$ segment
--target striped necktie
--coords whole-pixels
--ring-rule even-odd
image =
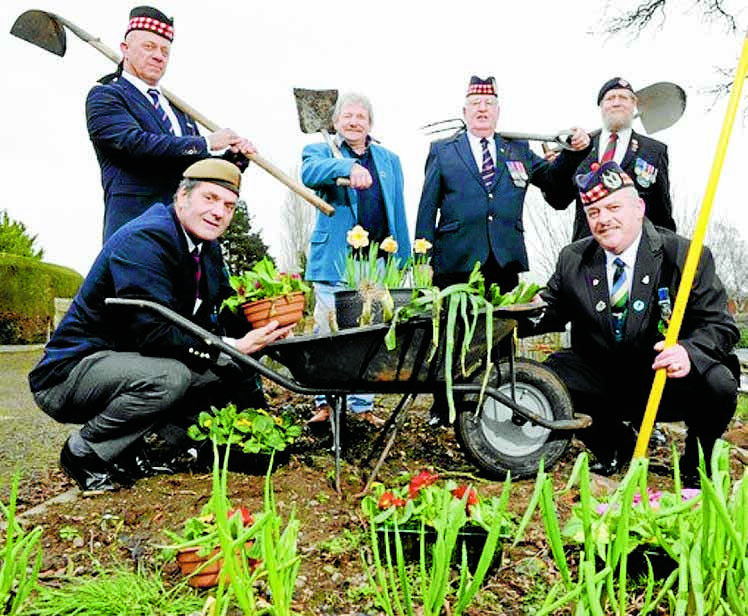
[[[615,154],[618,136],[616,132],[611,132],[609,138],[607,145],[603,154],[600,162],[603,163],[608,161],[613,160]]]
[[[616,267],[613,276],[612,286],[610,294],[610,304],[612,316],[614,332],[617,341],[621,341],[623,336],[623,329],[627,311],[627,307],[629,295],[625,267],[625,263],[617,256],[613,262]]]
[[[493,183],[495,175],[495,166],[488,147],[488,140],[484,136],[480,141],[482,148],[482,161],[481,176],[486,189],[490,189]]]
[[[157,112],[161,120],[168,128],[171,133],[174,134],[174,129],[172,123],[167,114],[164,108],[160,102],[160,93],[158,89],[154,88],[149,88],[148,93],[152,100],[153,105]]]
[[[200,252],[198,248],[199,247],[195,247],[190,254],[194,262],[195,270],[195,276],[196,298],[200,298],[200,283],[201,277]]]

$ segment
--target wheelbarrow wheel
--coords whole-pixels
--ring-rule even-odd
[[[528,421],[516,414],[507,406],[485,395],[480,411],[476,413],[478,394],[470,394],[465,396],[458,406],[458,415],[455,427],[457,438],[467,457],[482,470],[494,477],[503,478],[511,471],[512,478],[523,478],[536,475],[541,459],[547,468],[551,467],[563,453],[571,438],[571,432],[564,430],[551,430]],[[528,359],[517,359],[515,363],[515,398],[518,403],[539,416],[554,420],[572,419],[573,414],[572,404],[564,385],[552,371],[539,363]],[[498,379],[494,365],[489,383],[505,395],[511,397],[511,376],[508,362],[500,362]]]

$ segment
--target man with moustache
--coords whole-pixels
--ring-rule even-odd
[[[676,227],[672,212],[669,179],[669,159],[667,146],[661,142],[636,132],[632,128],[637,102],[637,98],[629,81],[616,76],[603,84],[598,93],[597,100],[604,128],[591,134],[592,147],[577,169],[576,174],[589,173],[592,164],[613,160],[634,180],[634,184],[645,205],[645,214],[654,225],[675,231]],[[579,199],[575,184],[571,175],[560,183],[554,177],[554,185],[547,190],[553,199],[549,202],[557,209],[565,209],[573,200],[576,204],[572,241],[588,236],[590,232],[582,204]],[[563,160],[570,156],[564,151],[558,157]]]
[[[265,403],[258,374],[217,353],[215,346],[183,330],[156,313],[143,309],[106,306],[106,298],[134,298],[152,301],[170,309],[224,339],[242,353],[251,354],[288,333],[292,327],[278,328],[277,320],[252,332],[220,306],[232,293],[218,240],[232,221],[242,177],[238,167],[224,160],[207,158],[188,167],[171,205],[157,204],[119,230],[104,245],[69,310],[46,345],[43,357],[28,377],[37,406],[60,423],[84,424],[66,440],[60,455],[61,468],[85,491],[110,491],[144,476],[171,469],[153,469],[143,436],[167,426],[177,449],[189,442],[184,429],[193,423],[199,412],[234,402],[240,408],[261,408]]]
[[[246,155],[257,152],[253,144],[230,129],[225,128],[202,137],[193,119],[177,108],[172,106],[158,87],[168,65],[174,33],[173,21],[157,9],[145,5],[132,9],[124,39],[120,46],[123,60],[114,74],[103,77],[89,92],[86,103],[86,113],[88,132],[100,166],[105,205],[103,237],[105,241],[121,226],[142,213],[156,202],[167,203],[174,193],[184,170],[195,161],[211,156],[223,156],[239,165],[246,165]]]
[[[736,408],[739,366],[733,350],[740,333],[727,309],[725,289],[716,273],[711,251],[704,247],[685,311],[678,342],[665,350],[664,340],[690,242],[685,238],[653,225],[645,216],[645,206],[631,179],[615,161],[607,161],[576,177],[579,196],[592,236],[566,246],[560,253],[555,271],[542,294],[547,306],[540,322],[522,332],[523,336],[563,330],[571,323],[571,348],[554,353],[545,362],[565,382],[576,411],[593,417],[593,425],[577,434],[596,458],[590,469],[605,476],[619,471],[632,455],[636,439],[634,427],[640,426],[656,369],[666,369],[667,380],[658,415],[660,421],[684,420],[688,428],[685,451],[680,467],[684,486],[698,487],[699,444],[708,463],[716,440],[724,432]]]

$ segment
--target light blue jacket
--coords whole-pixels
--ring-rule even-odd
[[[346,233],[357,224],[358,195],[355,189],[337,186],[334,181],[340,177],[348,178],[355,160],[343,154],[343,159],[334,158],[326,143],[307,145],[302,152],[301,180],[306,186],[316,191],[320,197],[336,208],[335,214],[330,218],[318,211],[315,228],[312,234],[308,261],[305,278],[310,281],[331,283],[345,281],[345,265],[348,248]],[[410,255],[411,250],[403,196],[403,175],[399,157],[382,146],[372,143],[370,147],[386,208],[390,234],[398,244],[398,256],[403,264]]]

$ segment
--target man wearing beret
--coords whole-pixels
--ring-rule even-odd
[[[592,416],[593,424],[578,435],[597,458],[591,469],[606,476],[616,472],[632,457],[638,425],[640,426],[656,369],[665,369],[668,378],[657,419],[664,421],[684,420],[688,428],[685,451],[680,467],[685,486],[698,486],[698,445],[709,461],[716,440],[726,428],[736,408],[739,367],[733,349],[740,334],[726,307],[726,294],[708,247],[702,253],[676,344],[664,350],[664,339],[681,278],[690,241],[668,230],[655,227],[645,216],[645,206],[632,180],[615,161],[594,164],[591,173],[576,177],[580,199],[592,236],[566,246],[559,255],[556,268],[542,295],[548,306],[536,327],[523,335],[565,330],[566,323],[571,323],[572,348],[552,354],[545,363],[559,375],[571,394],[575,410]]]
[[[204,137],[200,135],[194,121],[178,108],[171,106],[159,88],[159,83],[167,68],[174,34],[173,20],[154,8],[140,5],[132,10],[121,49],[122,61],[114,74],[103,77],[88,93],[86,111],[88,132],[100,166],[105,205],[104,220],[104,241],[121,226],[139,215],[156,202],[167,203],[174,193],[184,170],[193,162],[211,156],[224,156],[233,162],[246,161],[245,155],[257,152],[253,144],[230,129],[222,129]]]
[[[577,169],[577,174],[589,173],[592,164],[613,160],[633,179],[636,188],[645,205],[645,214],[654,225],[675,231],[676,227],[672,214],[669,178],[669,160],[667,147],[664,143],[633,131],[632,126],[638,100],[629,81],[615,76],[602,85],[597,97],[597,103],[600,109],[603,128],[591,134],[592,147]],[[555,184],[549,189],[550,203],[558,209],[565,209],[573,200],[576,204],[572,242],[590,234],[583,206],[578,197],[573,177],[569,176],[560,184]],[[569,154],[562,152],[558,158],[567,158]]]
[[[572,152],[570,156],[550,164],[531,151],[527,142],[505,139],[495,132],[499,114],[499,105],[495,79],[473,76],[469,83],[463,109],[466,131],[432,143],[426,163],[424,183],[417,216],[415,237],[425,239],[433,244],[434,284],[441,287],[467,280],[476,263],[480,262],[487,288],[493,283],[498,284],[504,293],[518,285],[519,273],[529,269],[524,237],[523,207],[527,186],[532,183],[544,190],[557,175],[556,183],[572,175],[583,155]],[[580,129],[573,129],[571,144],[575,149],[584,150],[589,144],[589,137]]]
[[[233,163],[209,157],[186,168],[172,205],[155,204],[142,215],[119,229],[104,245],[69,310],[47,344],[42,358],[28,377],[38,407],[59,422],[84,424],[68,438],[61,452],[61,468],[85,491],[112,490],[152,471],[142,437],[163,427],[176,444],[199,411],[233,401],[241,408],[264,406],[264,398],[257,375],[218,354],[214,346],[178,327],[162,317],[144,309],[106,307],[105,298],[135,298],[149,300],[169,308],[215,334],[232,336],[229,340],[241,353],[250,354],[287,333],[289,328],[277,329],[277,321],[252,331],[220,310],[223,300],[232,294],[218,241],[231,222],[240,187],[241,173]]]

